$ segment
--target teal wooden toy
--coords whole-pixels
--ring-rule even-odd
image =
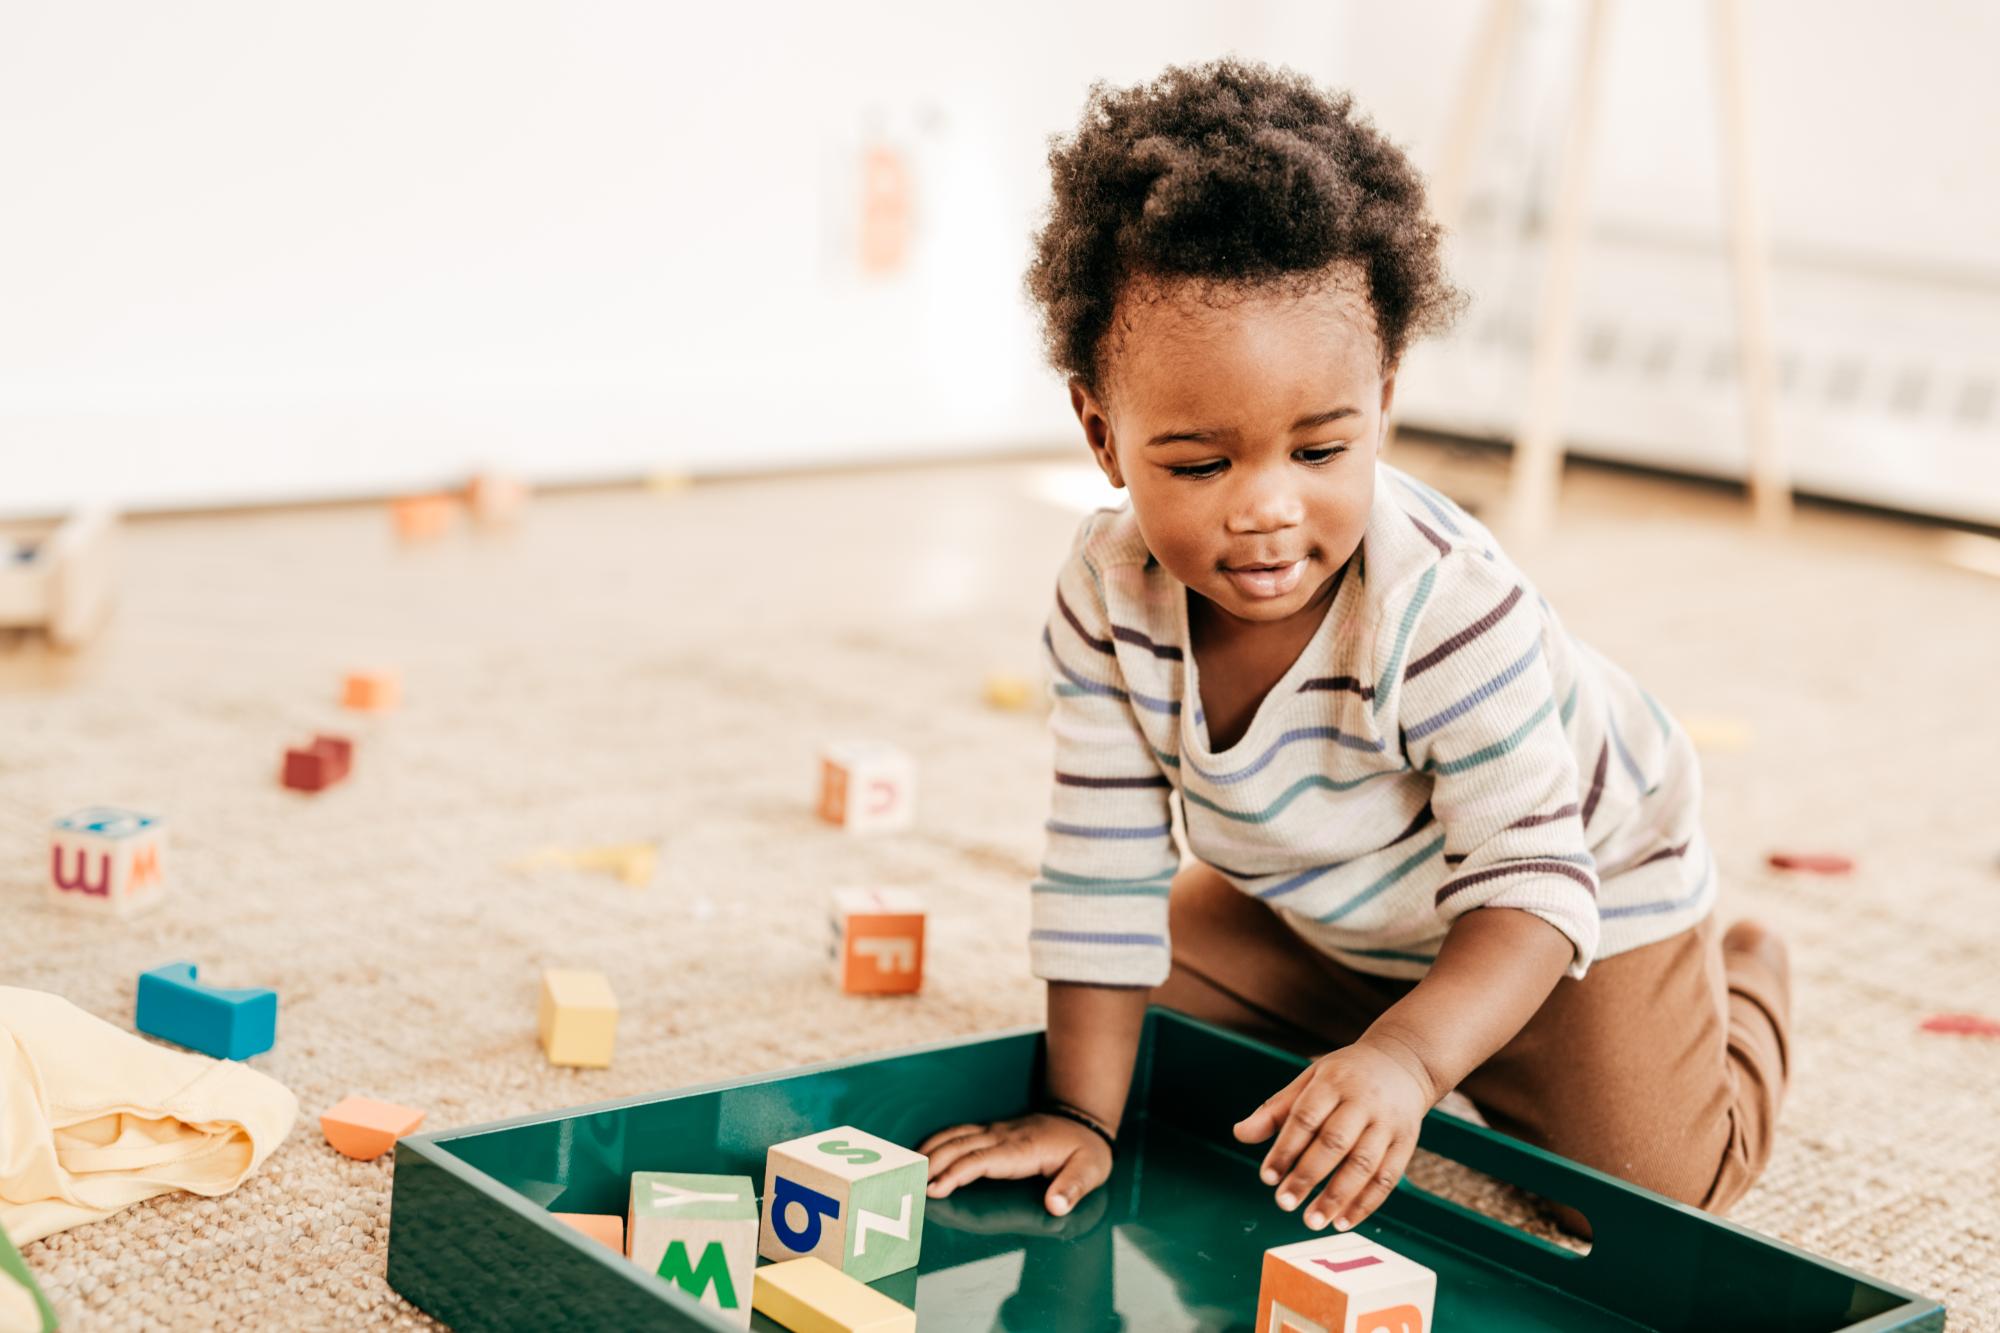
[[[278,1003],[277,992],[264,988],[229,989],[207,986],[199,981],[195,964],[180,961],[139,974],[135,1024],[141,1032],[223,1059],[245,1060],[274,1046]]]

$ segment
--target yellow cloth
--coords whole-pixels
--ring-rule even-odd
[[[297,1116],[297,1098],[276,1080],[244,1065],[163,1048],[85,1013],[57,995],[0,986],[0,1226],[19,1245],[100,1217],[176,1188],[212,1197],[232,1191],[282,1142]]]
[[[42,1326],[41,1311],[31,1293],[4,1270],[0,1270],[0,1333],[40,1333]]]

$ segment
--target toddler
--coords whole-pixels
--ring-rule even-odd
[[[1059,1216],[1108,1177],[1146,1005],[1155,1002],[1318,1058],[1285,1088],[1248,1090],[1238,1139],[1263,1144],[1261,1179],[1313,1229],[1359,1224],[1402,1177],[1428,1108],[1458,1087],[1498,1130],[1717,1213],[1743,1194],[1767,1160],[1787,1069],[1788,965],[1780,940],[1747,921],[1717,934],[1715,864],[1701,828],[1699,767],[1687,735],[1629,675],[1573,637],[1480,522],[1379,457],[1401,356],[1413,338],[1445,328],[1463,301],[1445,280],[1418,173],[1351,104],[1290,73],[1227,59],[1124,90],[1095,87],[1077,132],[1052,148],[1053,201],[1028,280],[1092,457],[1130,505],[1086,519],[1059,577],[1044,642],[1055,672],[1055,770],[1045,863],[1033,888],[1032,966],[1048,984],[1048,1102],[1025,1118],[944,1129],[925,1143],[936,1198],[978,1178],[1052,1177],[1044,1203]],[[1170,831],[1179,800],[1187,860]]]

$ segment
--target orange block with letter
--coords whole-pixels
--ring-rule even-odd
[[[819,812],[822,819],[857,833],[891,831],[909,828],[913,821],[916,773],[913,758],[895,746],[876,742],[845,742],[828,746],[822,755]]]
[[[1434,1272],[1355,1232],[1318,1237],[1265,1251],[1255,1333],[1426,1333],[1432,1322],[1436,1284]]]
[[[871,890],[847,889],[833,893],[831,923],[833,935],[832,950],[836,981],[844,992],[856,994],[900,994],[917,992],[922,985],[924,959],[925,905],[919,893],[904,889]]]

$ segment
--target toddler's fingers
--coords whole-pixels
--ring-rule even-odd
[[[1353,1201],[1349,1203],[1343,1213],[1334,1215],[1337,1223],[1343,1215],[1349,1226],[1359,1225],[1388,1197],[1406,1169],[1415,1147],[1413,1138],[1394,1142],[1387,1154],[1383,1165]]]
[[[1094,1154],[1079,1152],[1072,1154],[1052,1182],[1045,1196],[1045,1205],[1051,1214],[1059,1217],[1068,1215],[1082,1198],[1103,1183],[1107,1173],[1104,1163]]]
[[[1280,1207],[1289,1210],[1299,1204],[1353,1149],[1369,1127],[1368,1111],[1358,1103],[1346,1103],[1322,1120],[1286,1176],[1277,1186],[1277,1197]]]
[[[1308,1083],[1313,1070],[1309,1067],[1234,1126],[1234,1135],[1240,1142],[1255,1143],[1269,1139],[1284,1122],[1299,1093]]]
[[[1000,1140],[988,1131],[953,1139],[929,1154],[928,1175],[933,1182],[939,1180],[946,1171],[965,1156],[992,1146]]]
[[[916,1151],[928,1157],[937,1149],[954,1140],[988,1132],[988,1127],[980,1124],[960,1124],[936,1132],[920,1144]]]
[[[1266,1185],[1275,1185],[1313,1142],[1313,1138],[1327,1118],[1334,1113],[1340,1104],[1338,1091],[1322,1083],[1310,1084],[1300,1092],[1290,1105],[1277,1136],[1260,1169],[1260,1178]]]
[[[1018,1146],[1007,1146],[996,1142],[991,1145],[974,1148],[955,1158],[944,1172],[933,1178],[927,1191],[930,1197],[943,1198],[962,1185],[981,1178],[1016,1179],[1040,1173],[1032,1155]]]
[[[1354,1145],[1334,1168],[1332,1176],[1306,1213],[1305,1222],[1311,1228],[1317,1230],[1332,1222],[1343,1221],[1351,1225],[1356,1219],[1351,1208],[1357,1197],[1376,1180],[1379,1174],[1388,1168],[1388,1157],[1395,1138],[1387,1124],[1377,1122],[1364,1130]]]

